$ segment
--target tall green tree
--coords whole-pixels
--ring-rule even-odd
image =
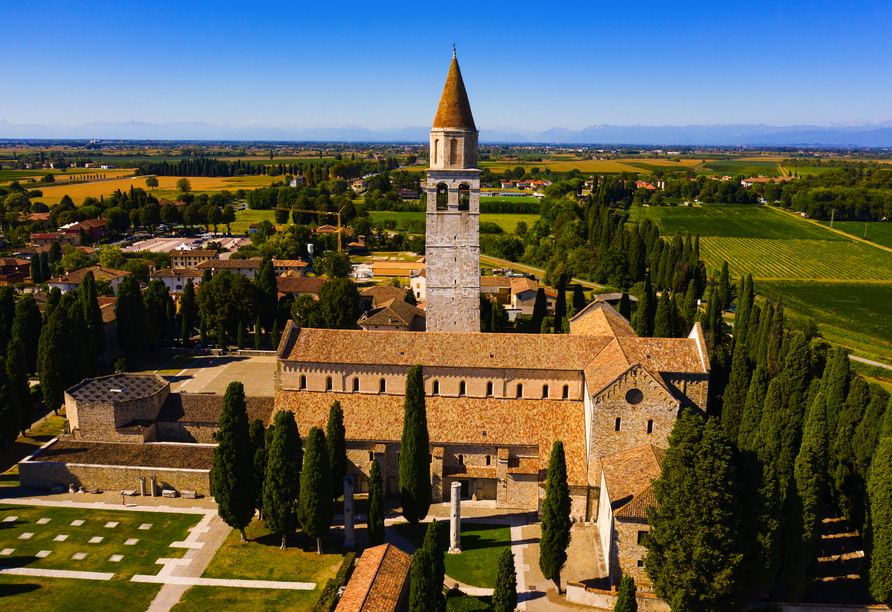
[[[692,279],[688,284],[684,299],[684,304],[682,313],[687,327],[688,329],[692,328],[697,319],[698,309],[698,298],[697,294],[696,281]]]
[[[268,457],[267,439],[268,433],[261,419],[259,417],[250,423],[249,434],[254,451],[253,460],[253,466],[255,487],[254,506],[256,510],[262,514],[263,502],[263,487]]]
[[[344,424],[344,413],[339,401],[335,400],[331,405],[327,422],[325,436],[331,470],[333,499],[335,500],[340,496],[343,489],[343,480],[347,473],[346,432]]]
[[[675,423],[663,463],[661,476],[653,485],[657,506],[648,509],[651,527],[645,542],[648,551],[645,560],[645,570],[653,582],[655,593],[664,600],[675,603],[677,597],[687,597],[690,612],[732,611],[741,610],[747,602],[745,553],[747,549],[746,534],[742,512],[745,503],[741,497],[733,446],[718,419],[709,419],[705,424],[701,417],[686,411]]]
[[[837,419],[837,431],[831,449],[834,461],[833,486],[841,511],[856,526],[863,526],[865,515],[864,510],[864,488],[866,483],[862,482],[857,471],[857,457],[855,453],[853,441],[857,426],[862,420],[871,399],[871,388],[862,377],[856,376],[852,378],[848,396],[845,404]]]
[[[876,600],[887,605],[892,605],[892,437],[885,437],[880,442],[872,462],[868,488],[871,513],[871,548],[869,578],[870,592]]]
[[[768,370],[762,365],[758,365],[753,373],[747,393],[746,400],[740,420],[737,443],[742,450],[755,450],[758,446],[758,434],[762,418],[763,408],[767,394],[769,382]]]
[[[326,326],[331,329],[355,329],[359,314],[359,293],[353,280],[349,278],[338,278],[324,283],[320,289],[318,302],[321,314]]]
[[[7,376],[7,366],[5,357],[0,356],[0,448],[4,448],[8,444],[13,443],[19,435],[19,426],[21,421],[21,417],[18,400],[18,396],[9,380]]]
[[[282,539],[281,548],[286,548],[288,534],[294,531],[297,522],[296,505],[300,490],[300,478],[303,455],[298,429],[292,411],[280,410],[275,416],[264,481],[263,517],[270,532],[281,534]]]
[[[509,546],[500,554],[496,579],[496,583],[492,598],[492,605],[494,612],[514,612],[518,602],[516,574],[514,556]]]
[[[537,291],[532,314],[532,325],[534,329],[540,328],[543,320],[544,320],[547,314],[547,299],[544,287],[539,287]]]
[[[263,337],[261,327],[261,320],[259,314],[254,327],[254,338],[255,350],[262,351]]]
[[[785,536],[783,570],[780,575],[790,601],[799,601],[812,577],[817,558],[817,552],[821,537],[822,510],[827,481],[828,439],[826,427],[826,402],[823,395],[819,393],[810,409],[804,431],[801,447],[795,463],[794,476],[788,488],[785,500],[784,532]]]
[[[737,442],[739,435],[739,429],[745,406],[752,373],[751,365],[749,361],[747,345],[743,342],[736,342],[734,346],[731,369],[728,383],[723,394],[722,415],[722,421],[732,440]]]
[[[37,365],[38,349],[42,325],[42,319],[38,306],[32,294],[24,294],[16,304],[15,318],[12,332],[13,336],[21,340],[25,348],[25,367],[29,373],[37,372]]]
[[[644,289],[639,299],[635,323],[635,332],[640,337],[652,337],[654,330],[654,318],[656,307],[654,294],[649,273],[645,278],[645,282]]]
[[[668,290],[663,290],[658,301],[654,323],[653,336],[661,338],[675,337],[675,326],[672,314],[672,307]]]
[[[300,492],[298,512],[302,530],[317,541],[317,554],[322,555],[321,539],[330,529],[334,513],[332,476],[324,432],[319,427],[312,427],[308,435],[307,447],[304,457],[300,480]]]
[[[570,543],[571,536],[570,532],[571,528],[570,516],[571,502],[567,477],[566,461],[562,441],[555,441],[552,448],[546,480],[546,493],[542,508],[539,566],[545,578],[553,581],[559,593],[562,592],[560,578],[561,571],[567,559],[567,549]]]
[[[18,413],[19,413],[17,421],[18,431],[24,435],[33,422],[33,406],[26,368],[26,359],[24,343],[18,338],[14,336],[7,346],[7,377],[11,390],[17,398]]]
[[[12,336],[15,314],[15,309],[14,288],[9,285],[0,286],[0,354],[6,354],[7,345]]]
[[[265,330],[271,330],[272,325],[275,317],[278,300],[278,293],[276,277],[272,260],[266,259],[261,264],[258,275],[254,281],[257,287],[258,299],[258,314]]]
[[[428,525],[422,547],[429,553],[432,566],[431,571],[433,598],[430,609],[433,612],[444,612],[446,605],[446,601],[442,591],[445,583],[445,552],[443,543],[442,529],[443,525],[434,518]]]
[[[436,590],[433,577],[433,561],[428,550],[423,547],[416,550],[412,557],[410,572],[410,587],[408,608],[409,612],[433,612],[432,604],[435,600]]]
[[[183,292],[180,298],[180,306],[179,311],[184,324],[184,329],[187,329],[190,337],[198,318],[198,306],[193,281],[191,278],[186,281]]]
[[[629,574],[624,574],[620,582],[617,600],[614,607],[614,612],[637,612],[638,608],[636,594],[636,587],[634,579]]]
[[[98,356],[105,353],[107,346],[105,329],[100,308],[98,302],[98,296],[96,282],[92,271],[88,271],[81,284],[80,291],[82,294],[81,299],[85,312],[85,316],[89,324],[92,335],[93,345]]]
[[[836,440],[838,419],[840,414],[843,410],[849,393],[850,373],[848,351],[843,347],[838,347],[834,353],[832,360],[827,364],[822,381],[822,388],[827,402],[828,424],[828,430],[832,448]]]
[[[168,317],[168,303],[170,299],[169,291],[163,280],[157,279],[149,282],[146,290],[143,295],[146,316],[149,345],[159,345],[165,336]]]
[[[255,512],[255,488],[254,459],[255,449],[250,436],[244,388],[241,382],[234,381],[229,384],[224,395],[219,430],[216,437],[218,444],[214,450],[213,459],[213,479],[212,486],[213,494],[218,506],[218,513],[224,522],[231,527],[240,531],[242,542],[247,542],[245,527],[250,524]]]
[[[631,321],[632,314],[631,309],[631,301],[627,292],[623,292],[618,305],[617,310],[621,316],[623,316],[627,321]]]
[[[132,274],[126,276],[118,288],[115,310],[119,345],[123,353],[134,360],[139,358],[147,351],[149,338],[147,330],[148,324],[145,307],[137,278]]]
[[[407,521],[415,527],[427,515],[431,501],[430,462],[429,436],[427,423],[422,365],[416,365],[410,369],[407,376],[404,405],[404,417],[399,460],[399,483],[401,503],[403,514]]]
[[[368,524],[367,528],[370,547],[384,543],[384,529],[383,484],[380,468],[376,459],[372,459],[369,478],[369,501]]]
[[[68,333],[65,314],[59,307],[53,309],[45,324],[42,328],[38,350],[38,372],[44,401],[47,407],[57,414],[59,409],[64,403],[64,392],[66,388],[64,377],[68,366],[63,349],[63,345],[67,340]]]

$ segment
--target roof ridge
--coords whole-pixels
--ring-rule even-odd
[[[632,504],[639,498],[644,495],[649,491],[653,489],[654,484],[653,479],[648,485],[636,494],[633,494],[629,501],[622,506],[616,509],[613,513],[614,516],[620,516],[620,513],[627,508]]]

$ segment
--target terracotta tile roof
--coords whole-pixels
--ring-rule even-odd
[[[105,443],[60,440],[35,455],[34,460],[44,462],[171,468],[209,470],[212,466],[213,447],[207,446],[151,444]]]
[[[338,227],[331,225],[322,225],[317,227],[314,231],[315,233],[326,234],[331,234],[338,233]],[[348,227],[341,227],[340,231],[344,234],[351,237],[353,236],[353,230]]]
[[[504,276],[480,276],[480,286],[482,287],[486,286],[505,287],[511,288],[512,284],[513,278]]]
[[[372,297],[372,307],[378,307],[387,302],[394,299],[404,299],[406,295],[405,290],[387,285],[383,286],[377,285],[363,289],[360,293],[360,297]]]
[[[510,286],[512,294],[520,293],[524,291],[532,291],[537,292],[540,286],[537,281],[524,277],[512,277]]]
[[[165,268],[149,275],[150,278],[201,278],[202,274],[193,269],[185,268]]]
[[[695,342],[687,338],[652,338],[620,337],[619,341],[630,361],[640,363],[649,370],[660,372],[693,373],[704,374],[706,370]]]
[[[272,261],[274,267],[282,267],[305,268],[310,264],[301,260],[281,260],[273,259]]]
[[[433,128],[455,128],[475,130],[476,128],[465,88],[457,60],[454,53],[439,105],[433,124]]]
[[[570,370],[583,370],[613,338],[607,337],[564,335],[459,333],[446,332],[411,334],[400,332],[380,332],[373,334],[360,330],[301,329],[289,321],[283,339],[294,333],[291,345],[280,357],[286,361],[350,364],[384,364],[410,367],[417,364],[440,367],[545,369],[565,371]]]
[[[109,268],[103,268],[99,265],[71,272],[49,280],[48,283],[80,284],[88,272],[92,271],[95,279],[102,279],[111,280],[123,277],[129,275],[130,271],[117,270]]]
[[[194,267],[197,269],[259,269],[261,262],[260,258],[252,259],[209,259],[198,264]]]
[[[653,492],[653,486],[652,484],[633,497],[627,504],[615,511],[614,516],[621,519],[636,519],[640,520],[649,518],[647,512],[647,508],[651,506],[655,507],[658,505]]]
[[[58,239],[58,233],[32,233],[30,236],[30,240],[54,240]]]
[[[216,258],[218,251],[216,250],[202,250],[198,249],[190,250],[184,249],[182,250],[175,250],[170,252],[170,257],[205,257]]]
[[[358,323],[361,325],[401,325],[410,326],[416,317],[426,318],[425,311],[405,302],[401,297],[391,299],[377,308],[362,316]]]
[[[653,480],[659,478],[661,471],[661,465],[665,452],[650,444],[646,444],[601,458],[601,464],[612,509],[617,510],[626,505],[637,495],[650,487]]]
[[[570,321],[571,334],[578,335],[605,335],[635,337],[637,336],[627,320],[618,313],[615,309],[605,302],[595,302],[589,304],[573,317]]]
[[[157,418],[158,421],[171,422],[177,421],[218,424],[223,405],[223,395],[211,394],[201,394],[171,393],[165,401]],[[265,423],[269,423],[274,404],[274,397],[250,396],[245,398],[249,422],[260,419]]]
[[[276,277],[277,291],[284,294],[290,293],[299,294],[318,294],[322,286],[327,280],[320,278],[313,278],[289,276]]]
[[[409,575],[412,556],[390,544],[384,544],[366,549],[360,558],[341,598],[334,612],[395,612]]]
[[[574,486],[586,484],[585,430],[578,425],[584,422],[584,405],[582,401],[428,396],[425,400],[431,445],[464,444],[499,446],[539,446],[537,464],[530,464],[531,473],[538,473],[540,481],[544,480],[553,441],[563,440],[567,459],[569,483]],[[297,391],[283,390],[276,395],[276,410],[291,410],[295,415],[299,429],[304,435],[313,426],[324,427],[328,419],[329,407],[334,400],[339,400],[344,411],[344,422],[347,438],[353,440],[397,442],[401,439],[404,397],[400,395]],[[373,334],[359,331],[366,336],[378,336],[388,333],[399,333],[404,336],[435,335],[392,332],[377,332]]]

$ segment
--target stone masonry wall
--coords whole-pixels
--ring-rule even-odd
[[[649,525],[644,521],[636,521],[620,519],[615,519],[614,524],[616,542],[614,550],[617,554],[615,559],[619,572],[615,573],[611,572],[614,583],[618,584],[623,574],[630,574],[635,580],[637,588],[650,590],[651,582],[647,576],[643,566],[637,565],[646,555],[646,547],[638,544],[638,538],[639,532],[649,532]]]
[[[157,440],[163,442],[200,443],[205,443],[209,444],[216,443],[214,436],[220,427],[206,424],[175,422],[157,422]]]
[[[178,469],[53,463],[36,461],[19,463],[20,482],[23,486],[38,488],[50,488],[55,484],[95,487],[105,491],[140,490],[139,476],[144,476],[147,480],[155,475],[159,487],[178,491],[191,490],[205,496],[211,496],[211,471]]]

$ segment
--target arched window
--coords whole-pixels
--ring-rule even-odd
[[[621,429],[621,418],[619,417],[618,416],[615,420],[615,431],[619,432]]]
[[[299,389],[302,390],[306,390],[307,386],[306,376],[302,375],[300,376]]]
[[[562,399],[568,399],[569,397],[569,387],[568,385],[564,385],[562,391]]]
[[[436,202],[436,207],[437,211],[446,211],[448,208],[448,187],[445,183],[441,183],[437,185]]]
[[[460,381],[459,388],[459,396],[465,396],[466,394],[466,382],[464,381]]]
[[[458,461],[459,465],[464,465],[464,458],[462,454],[458,455]]]
[[[549,397],[549,385],[545,384],[544,386],[543,384],[542,394],[542,398],[544,399],[548,399]]]
[[[494,382],[491,381],[487,382],[486,391],[486,395],[487,397],[491,397],[494,395],[493,390],[493,383]]]
[[[457,159],[458,157],[458,143],[457,139],[453,138],[450,142],[450,155],[449,164],[454,165],[458,163]]]
[[[326,378],[326,391],[331,391],[333,387],[332,378],[330,376]]]
[[[486,454],[485,461],[486,466],[490,466],[491,464],[491,456]]]
[[[386,392],[386,382],[384,378],[381,378],[379,382],[379,393],[383,393],[382,394]]]
[[[654,420],[650,419],[647,422],[647,434],[652,434],[653,432],[653,421]]]
[[[359,392],[360,390],[360,381],[358,377],[353,378],[353,392]]]
[[[469,210],[470,204],[470,187],[467,183],[462,183],[459,187],[459,205],[458,207],[460,211],[465,211]]]
[[[517,384],[516,393],[516,397],[518,398],[522,398],[523,396],[523,386],[522,382]]]
[[[432,385],[432,395],[438,395],[440,392],[440,386],[439,381],[435,380]]]

